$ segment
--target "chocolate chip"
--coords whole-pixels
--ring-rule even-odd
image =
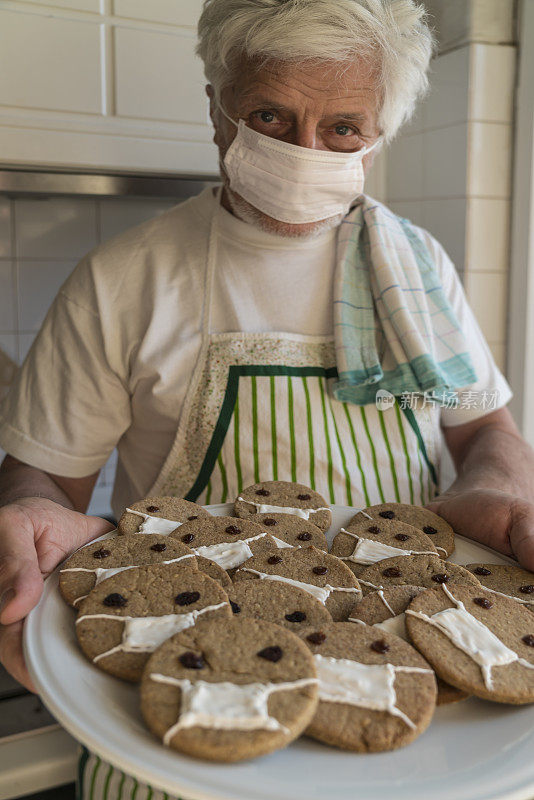
[[[312,568],[312,570],[314,574],[319,575],[324,575],[328,573],[328,568],[324,566],[317,566]]]
[[[156,543],[150,547],[151,550],[157,552],[162,552],[166,550],[166,544],[164,543]]]
[[[534,593],[534,585],[530,584],[526,585],[524,585],[519,587],[519,591],[524,594],[530,594]]]
[[[147,506],[147,512],[150,513],[158,512],[160,511],[159,507],[151,505],[152,506]]]
[[[303,532],[297,536],[297,539],[301,541],[307,541],[311,540],[312,536],[311,533],[307,532]]]
[[[278,662],[282,657],[283,653],[282,649],[278,646],[270,646],[263,649],[257,653],[258,656],[274,663]]]
[[[530,634],[523,636],[522,639],[523,643],[531,647],[534,647],[534,635]]]
[[[435,582],[440,584],[444,584],[450,581],[450,576],[447,575],[443,573],[438,573],[431,576],[431,579]]]
[[[179,658],[180,663],[185,667],[189,669],[202,669],[205,665],[202,656],[195,653],[191,651],[186,651],[188,652],[183,653]]]
[[[410,536],[405,534],[399,533],[401,534],[396,534],[395,537],[398,540],[403,542],[408,540],[410,537]]]
[[[382,654],[386,653],[391,647],[383,640],[377,640],[371,643],[370,648],[371,649],[376,652]]]
[[[197,591],[187,591],[179,594],[175,597],[175,603],[181,606],[190,605],[196,602],[200,599],[200,593]]]
[[[188,521],[192,521],[198,519],[198,515],[193,515],[191,516],[187,517]]]
[[[184,534],[181,538],[181,539],[184,543],[188,543],[192,542],[195,538],[195,535],[191,533],[187,533],[189,534]]]
[[[108,550],[103,548],[100,548],[93,553],[93,557],[97,559],[101,559],[106,558],[110,555],[111,555],[111,551]]]
[[[379,516],[386,519],[392,519],[395,517],[395,513],[391,510],[384,510],[386,511],[379,512]]]
[[[241,612],[241,608],[238,604],[231,600],[230,599],[230,603],[232,611],[235,614],[237,614]]]
[[[302,622],[307,618],[305,613],[300,611],[296,611],[285,615],[285,619],[291,622]]]
[[[320,631],[318,631],[310,634],[306,637],[309,642],[317,645],[321,644],[327,639],[326,634]]]
[[[485,576],[490,575],[492,574],[490,570],[484,567],[476,567],[473,571],[475,575],[480,575]]]
[[[367,531],[374,534],[377,534],[381,532],[381,530],[378,526],[374,525],[368,528]]]
[[[277,523],[277,521],[271,518],[267,518],[263,520],[263,524],[267,526],[275,526]]]
[[[267,561],[268,564],[274,564],[281,563],[282,561],[282,557],[277,555],[268,558]]]
[[[104,597],[103,604],[108,607],[122,607],[126,605],[128,601],[125,597],[118,593],[112,593]]]
[[[423,532],[428,535],[433,535],[438,533],[437,529],[431,526],[424,526],[423,528]]]
[[[234,525],[230,525],[225,528],[225,532],[233,535],[237,535],[242,532],[241,531],[241,530],[238,526]]]
[[[298,499],[302,501],[306,501],[311,499],[311,496],[308,494],[299,494],[298,497]]]
[[[265,497],[270,495],[270,493],[268,490],[261,488],[255,491],[256,495],[262,496],[266,496]]]
[[[382,575],[386,577],[400,577],[401,575],[401,570],[396,567],[390,567],[383,570]]]
[[[489,609],[493,607],[493,602],[492,602],[486,598],[482,597],[478,598],[474,598],[473,602],[477,605],[485,609]]]

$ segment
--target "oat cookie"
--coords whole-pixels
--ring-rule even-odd
[[[504,703],[522,704],[534,702],[534,619],[532,613],[511,599],[494,594],[481,588],[452,584],[425,591],[413,600],[406,612],[406,623],[410,637],[418,649],[428,660],[441,678],[463,690],[482,698]]]
[[[283,543],[296,547],[300,547],[312,545],[321,550],[328,551],[328,544],[324,532],[311,522],[290,514],[258,514],[253,519],[272,535],[277,538],[278,547],[283,547]]]
[[[270,534],[267,529],[249,520],[228,516],[212,516],[187,522],[170,535],[190,547],[196,555],[202,556],[214,561],[225,570],[232,571],[254,555],[277,549],[276,542]]]
[[[515,599],[531,611],[534,611],[534,573],[512,564],[473,563],[466,565],[466,569],[473,573],[484,587],[490,591]]]
[[[195,503],[179,498],[166,496],[149,497],[132,504],[123,512],[118,524],[118,534],[137,533],[151,533],[168,534],[185,522],[200,517],[211,517],[208,511]]]
[[[234,762],[266,754],[285,746],[301,733],[312,718],[317,706],[317,683],[312,657],[307,647],[291,632],[275,624],[262,620],[235,617],[229,620],[203,621],[193,628],[173,636],[152,655],[145,670],[141,686],[141,709],[148,727],[168,746],[193,756],[221,762]]]
[[[245,518],[268,514],[280,513],[291,514],[311,522],[324,532],[330,527],[332,518],[330,509],[325,499],[317,492],[302,484],[283,481],[268,481],[252,485],[243,490],[234,505],[234,512],[236,516]]]
[[[424,553],[437,555],[437,551],[429,537],[421,531],[397,520],[370,520],[362,515],[356,515],[347,528],[342,528],[333,541],[331,553],[342,559],[357,576],[361,574],[366,567],[386,558]]]
[[[265,554],[252,558],[236,571],[233,581],[254,580],[279,581],[300,587],[312,594],[325,605],[334,620],[346,620],[353,607],[361,598],[361,592],[358,581],[348,567],[336,557],[310,546],[298,549],[281,549],[271,554]]]
[[[332,616],[323,604],[308,592],[292,585],[276,581],[249,580],[236,582],[229,593],[233,614],[267,620],[280,625],[297,634],[304,628],[311,626],[320,627],[332,623]]]
[[[364,595],[374,590],[394,585],[413,585],[433,588],[442,583],[458,583],[462,585],[480,586],[480,581],[465,568],[441,559],[434,555],[413,555],[408,558],[404,557],[396,557],[384,560],[366,568],[359,577]]]
[[[377,752],[396,749],[408,744],[424,731],[431,721],[436,701],[436,684],[433,671],[421,655],[407,643],[395,635],[369,627],[337,622],[319,631],[303,632],[302,637],[313,653],[319,681],[319,707],[306,733],[316,739],[341,748],[358,752]]]
[[[219,621],[233,617],[228,597],[220,585],[206,575],[189,567],[170,565],[133,568],[109,578],[95,587],[81,604],[76,624],[76,633],[83,652],[96,666],[113,675],[132,681],[138,681],[149,656],[164,640],[178,631],[195,625],[198,619],[210,617]]]
[[[170,540],[167,536],[154,534],[142,537],[132,535],[116,536],[90,544],[78,550],[65,561],[60,570],[59,583],[60,593],[69,605],[76,607],[89,593],[93,588],[107,578],[134,567],[172,563],[195,565],[194,553],[180,541]]]
[[[396,519],[421,530],[429,536],[441,557],[449,557],[454,550],[454,531],[446,521],[432,512],[420,506],[396,503],[384,503],[364,508],[363,512],[377,519]]]
[[[413,599],[426,590],[422,587],[407,585],[403,586],[393,586],[370,593],[356,606],[351,615],[349,621],[372,626],[378,630],[382,630],[399,636],[411,644],[406,628],[405,612]],[[438,688],[437,705],[455,702],[467,698],[467,694],[439,679],[437,683]]]

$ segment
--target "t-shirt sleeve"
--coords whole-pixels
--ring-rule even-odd
[[[463,332],[467,346],[477,377],[476,383],[458,388],[455,408],[452,403],[450,407],[445,406],[441,408],[441,426],[450,427],[470,422],[505,406],[512,397],[511,388],[497,366],[487,343],[469,304],[454,265],[442,246],[426,230],[418,229],[433,258],[441,277],[442,287]]]
[[[87,263],[81,262],[57,296],[28,355],[0,409],[0,445],[8,454],[30,465],[51,473],[69,477],[84,477],[97,471],[107,460],[123,432],[129,427],[131,415],[129,393],[125,377],[110,365],[109,350],[104,337],[90,269]]]

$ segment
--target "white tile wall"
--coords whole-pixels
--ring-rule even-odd
[[[21,364],[29,350],[44,316],[58,289],[71,272],[79,258],[96,245],[127,228],[138,224],[172,207],[177,201],[173,199],[104,199],[100,200],[73,198],[21,199],[9,200],[0,196],[0,349],[16,362]],[[89,509],[90,513],[111,515],[110,500],[116,465],[116,453],[113,453],[106,465],[102,468]]]

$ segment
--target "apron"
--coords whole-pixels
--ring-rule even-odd
[[[361,507],[384,502],[400,502],[424,506],[437,492],[441,443],[438,408],[421,400],[408,403],[395,402],[384,411],[374,405],[358,406],[339,402],[330,395],[329,386],[337,377],[333,338],[269,332],[244,332],[218,333],[211,330],[212,285],[217,261],[218,202],[212,220],[204,282],[206,288],[202,325],[202,345],[182,411],[174,443],[158,477],[146,496],[176,495],[204,505],[231,502],[249,485],[268,480],[287,480],[302,483],[320,492],[329,503]],[[154,789],[127,776],[84,748],[80,759],[78,783],[78,800],[185,800]]]

